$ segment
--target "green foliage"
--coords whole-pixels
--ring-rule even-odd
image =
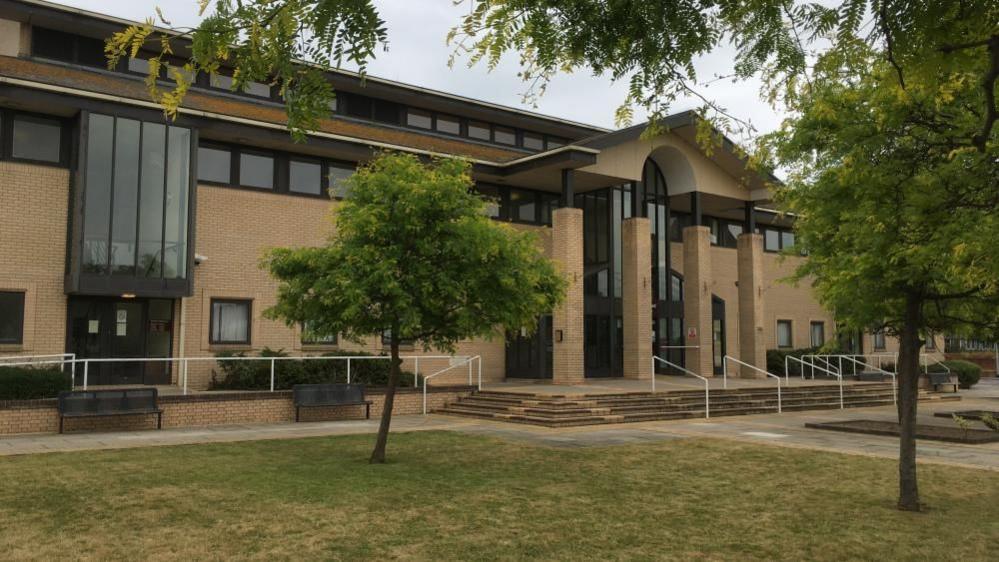
[[[520,52],[521,76],[528,84],[527,101],[543,93],[548,81],[557,73],[584,70],[629,82],[628,94],[617,112],[619,121],[629,121],[635,106],[646,108],[654,123],[669,113],[669,106],[679,98],[694,97],[704,103],[700,110],[721,130],[752,132],[752,124],[735,118],[703,93],[696,62],[722,45],[735,45],[734,74],[714,77],[737,81],[759,76],[764,82],[763,94],[774,103],[795,100],[799,87],[813,79],[812,61],[818,56],[851,57],[858,51],[877,50],[877,60],[893,66],[887,83],[915,81],[953,72],[984,93],[993,90],[999,66],[999,2],[932,2],[864,0],[841,0],[837,2],[791,2],[772,0],[661,2],[607,2],[603,0],[478,0],[449,37],[457,56],[468,55],[470,65],[484,61],[492,70],[509,50]],[[995,100],[980,96],[972,106],[977,116],[973,130],[962,130],[963,140],[983,151],[995,121]]]
[[[790,376],[800,376],[802,366],[800,362],[793,360],[787,361],[785,358],[789,356],[800,358],[804,355],[820,353],[818,348],[801,348],[792,350],[784,349],[770,349],[766,351],[767,371],[773,374],[783,376],[785,373],[785,360],[787,363],[787,371]],[[824,376],[821,371],[816,370],[816,376]],[[806,373],[811,373],[806,367]]]
[[[162,105],[167,116],[175,118],[192,79],[198,72],[215,76],[223,65],[233,69],[233,91],[239,91],[252,81],[276,85],[286,106],[289,129],[296,140],[304,140],[306,131],[317,129],[320,119],[328,115],[333,92],[324,72],[347,62],[357,65],[362,74],[379,44],[386,44],[387,31],[371,0],[199,0],[200,14],[206,16],[195,29],[189,31],[190,50],[177,47],[179,30],[155,28],[152,17],[141,26],[132,26],[108,38],[105,49],[111,68],[123,57],[135,56],[141,48],[152,49],[158,53],[151,61],[146,83],[151,97]],[[163,68],[176,84],[171,91],[162,91],[156,79]],[[172,26],[157,8],[159,21],[166,27]],[[170,64],[175,55],[184,61],[182,65]]]
[[[483,200],[473,193],[468,164],[457,160],[439,160],[425,165],[416,156],[389,153],[379,156],[347,180],[351,196],[336,207],[334,233],[324,247],[272,250],[263,263],[280,283],[277,304],[265,312],[268,317],[282,319],[290,325],[307,321],[316,335],[337,334],[351,341],[390,330],[398,339],[419,341],[426,350],[432,347],[451,353],[457,341],[474,338],[490,338],[507,330],[535,326],[537,317],[554,309],[564,296],[566,282],[542,253],[535,235],[488,219]]]
[[[984,413],[981,418],[981,421],[991,430],[999,432],[999,421],[993,416],[989,413]]]
[[[941,363],[951,370],[949,371],[958,377],[960,388],[969,389],[980,381],[982,371],[981,367],[974,363],[962,360],[948,360]]]
[[[275,362],[275,390],[289,389],[296,384],[347,383],[347,362],[343,359],[324,360],[320,359],[310,360],[284,359]],[[220,353],[218,362],[219,372],[213,372],[211,390],[270,390],[270,361],[225,361],[229,357],[248,357],[243,353]],[[391,364],[387,356],[353,351],[323,352],[322,357],[362,356],[367,357],[383,357],[383,359],[360,359],[351,361],[351,383],[361,383],[373,386],[387,386]],[[259,357],[288,357],[287,353],[266,348],[260,352]],[[401,379],[406,386],[413,384],[414,373],[402,372]]]
[[[72,383],[70,375],[56,368],[37,368],[13,366],[0,366],[0,400],[26,400],[57,397],[60,391],[67,391],[72,389]]]
[[[956,413],[952,413],[952,418],[956,425],[964,431],[966,437],[969,430],[971,429],[972,425],[970,421]]]

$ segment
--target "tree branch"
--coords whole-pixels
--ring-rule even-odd
[[[988,49],[990,56],[990,67],[983,79],[982,86],[984,90],[986,103],[986,113],[981,132],[973,137],[972,141],[976,148],[983,154],[986,150],[986,146],[999,113],[996,106],[995,87],[996,81],[999,76],[999,35],[993,35],[988,42]]]
[[[889,0],[883,0],[880,5],[878,19],[883,35],[884,33],[886,44],[886,53],[888,62],[894,67],[898,77],[899,83],[903,90],[907,87],[904,79],[902,69],[895,59],[893,53],[893,41],[890,28],[888,24],[887,5]]]

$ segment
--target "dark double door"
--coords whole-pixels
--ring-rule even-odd
[[[80,359],[169,357],[172,344],[173,301],[164,299],[128,299],[89,297],[72,297],[69,303],[68,350]],[[91,362],[87,368],[87,383],[92,385],[171,384],[170,365],[164,361],[127,361]],[[83,384],[84,370],[82,364],[76,368],[76,384]]]
[[[541,316],[536,330],[532,334],[525,331],[508,334],[506,344],[506,378],[552,379],[553,366],[553,343],[552,316]]]

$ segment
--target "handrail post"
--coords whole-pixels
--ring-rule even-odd
[[[188,390],[188,359],[184,357],[182,366],[183,368],[183,394],[187,396]]]
[[[75,353],[71,354],[70,353],[71,363],[71,376],[73,383],[74,386],[75,384],[76,358],[76,357]]]
[[[423,415],[427,415],[427,380],[428,379],[424,378],[423,383],[423,388],[422,405]]]
[[[83,385],[83,390],[87,390],[88,384],[89,359],[85,359],[84,362]]]
[[[351,379],[351,357],[348,356],[346,360],[347,362],[347,369],[346,378],[347,376],[346,383],[350,385]]]
[[[780,382],[778,377],[777,391],[778,403],[778,414],[782,413],[782,398],[781,387]]]
[[[478,380],[477,388],[481,393],[482,387],[482,359],[480,354],[477,358]]]
[[[727,390],[727,383],[728,361],[728,355],[723,358],[723,388]]]
[[[274,393],[275,387],[275,360],[273,357],[270,361],[270,391]]]
[[[414,388],[418,388],[419,384],[419,358],[418,355],[415,359],[414,376]]]
[[[468,361],[468,386],[472,386],[473,382],[472,373],[472,361],[471,357]]]

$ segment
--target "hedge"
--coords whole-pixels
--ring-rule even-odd
[[[218,371],[212,370],[211,390],[270,390],[270,361],[225,361],[229,357],[248,357],[243,353],[222,353],[217,355],[218,361]],[[347,362],[343,360],[283,360],[275,362],[275,389],[289,389],[296,384],[345,383],[347,378]],[[351,362],[351,383],[362,383],[373,386],[386,386],[388,382],[390,362],[386,360],[359,360]],[[340,351],[321,354],[325,357],[348,356],[375,356],[374,354],[352,351]],[[265,348],[258,357],[288,357],[287,353]],[[401,371],[400,386],[411,386],[414,376],[411,372]]]
[[[979,382],[982,373],[981,367],[974,363],[962,360],[946,360],[941,363],[949,368],[952,374],[957,375],[960,387],[964,389],[969,389]]]
[[[0,366],[0,400],[27,400],[57,397],[60,391],[71,390],[72,386],[70,375],[54,368],[40,368]]]
[[[785,372],[785,357],[790,356],[800,358],[805,355],[818,353],[818,348],[801,348],[792,350],[780,349],[771,349],[766,351],[767,365],[768,372],[780,376],[784,376]],[[792,360],[787,363],[788,374],[791,376],[801,376],[801,363]],[[823,372],[816,369],[816,376],[822,376]]]

